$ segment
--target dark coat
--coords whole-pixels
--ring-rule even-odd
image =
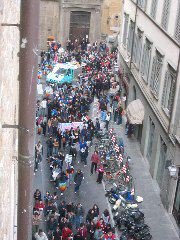
[[[83,174],[81,171],[80,173],[76,173],[74,177],[74,181],[78,187],[79,186],[80,186],[83,179]]]

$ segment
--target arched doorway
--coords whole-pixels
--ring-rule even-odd
[[[70,16],[70,26],[69,39],[73,41],[76,39],[78,39],[80,42],[82,39],[83,38],[89,38],[90,22],[91,17],[91,13],[90,12],[82,11],[71,11]]]

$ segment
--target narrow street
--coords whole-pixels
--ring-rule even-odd
[[[140,205],[140,209],[145,213],[145,219],[146,223],[150,226],[152,236],[154,240],[179,240],[178,235],[176,230],[172,223],[171,219],[165,210],[160,199],[157,186],[151,177],[148,169],[148,165],[146,161],[142,156],[140,151],[139,142],[135,139],[129,139],[125,133],[124,125],[125,123],[125,117],[123,120],[123,124],[119,126],[113,121],[110,122],[109,128],[113,128],[118,136],[123,138],[125,146],[125,154],[131,157],[131,173],[134,179],[135,185],[136,195],[142,196],[144,200]],[[74,184],[71,185],[65,192],[63,196],[59,195],[59,201],[65,200],[67,202],[72,202],[75,204],[80,203],[84,206],[86,213],[95,203],[99,206],[101,214],[105,209],[111,210],[111,206],[105,196],[104,183],[100,184],[96,184],[97,172],[90,176],[90,158],[94,150],[94,144],[90,149],[88,157],[88,163],[86,168],[79,160],[80,158],[79,153],[77,159],[75,166],[75,170],[81,169],[84,175],[84,179],[78,194],[74,194]],[[37,135],[37,141],[40,140],[42,141],[44,149],[43,157],[43,161],[40,163],[39,168],[34,177],[34,191],[39,188],[42,192],[44,197],[46,191],[53,193],[54,191],[58,191],[50,181],[50,174],[49,165],[46,159],[46,138],[42,136]],[[90,116],[93,121],[99,116],[98,105],[97,98],[91,105]],[[46,222],[42,222],[42,227],[45,232],[46,228]],[[104,129],[104,124],[105,123],[101,122],[101,128]],[[111,217],[113,217],[112,212],[111,213]]]

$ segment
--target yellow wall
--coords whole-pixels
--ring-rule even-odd
[[[122,3],[122,0],[104,0],[102,11],[102,20],[101,29],[102,34],[111,35],[115,32],[114,31],[110,29],[113,27],[118,27],[120,30],[120,19]],[[115,16],[118,16],[118,18],[116,21]]]

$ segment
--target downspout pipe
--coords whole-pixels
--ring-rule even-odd
[[[32,240],[32,226],[33,194],[32,190],[33,178],[35,139],[35,121],[36,103],[36,99],[37,85],[36,85],[38,61],[38,53],[39,27],[39,14],[40,0],[21,0],[20,19],[20,43],[19,66],[19,120],[18,143],[18,196],[17,237],[18,240]]]

